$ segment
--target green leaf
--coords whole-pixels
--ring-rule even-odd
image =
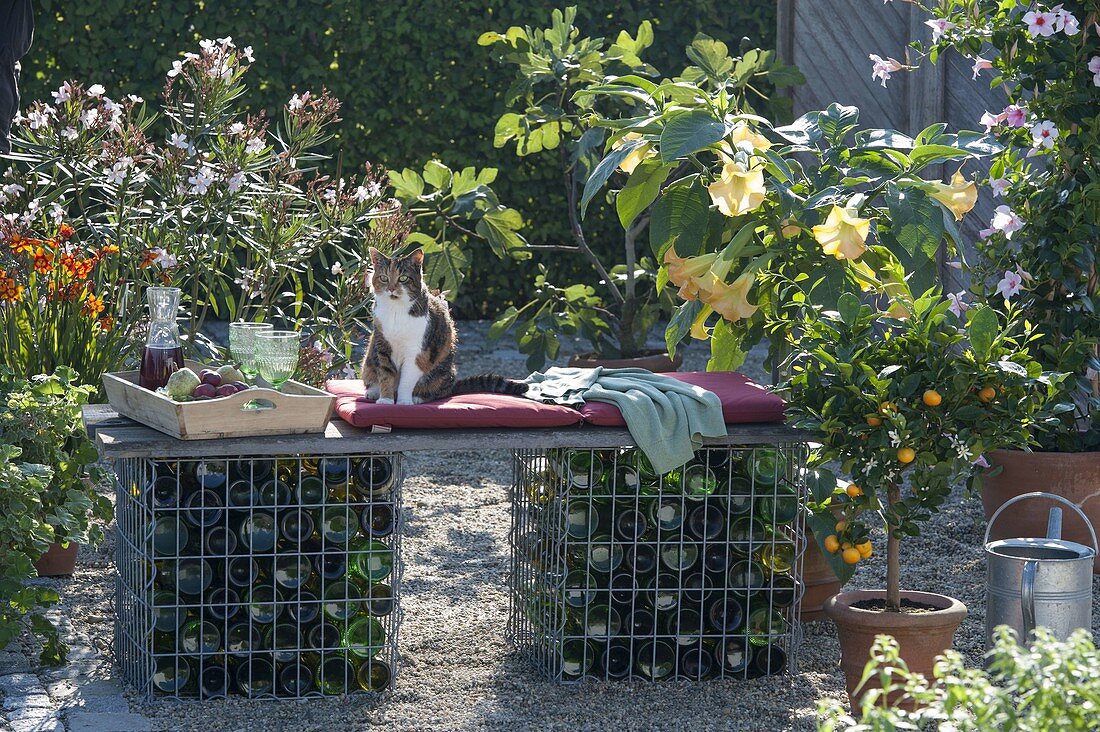
[[[667,187],[652,208],[649,228],[651,248],[658,261],[662,261],[666,250],[676,241],[676,251],[681,256],[697,255],[703,250],[712,213],[710,209],[711,202],[707,191],[697,176],[689,176]]]
[[[582,217],[584,216],[589,202],[592,198],[602,187],[622,162],[635,150],[648,143],[643,138],[624,141],[621,146],[613,150],[604,157],[592,172],[585,184],[580,203]]]
[[[696,317],[703,308],[701,301],[693,300],[684,303],[678,307],[673,317],[666,328],[665,337],[666,346],[670,356],[674,356],[677,345],[687,336]]]
[[[912,257],[921,252],[929,259],[935,259],[944,236],[943,214],[935,201],[919,188],[911,187],[901,187],[891,184],[888,188],[886,198],[891,217],[892,235]]]
[[[723,318],[718,320],[713,330],[711,341],[711,356],[707,364],[707,371],[732,371],[744,364],[748,351],[742,349],[743,340],[742,335],[734,331],[731,323]]]
[[[941,144],[916,145],[909,154],[913,170],[918,170],[930,164],[969,157],[970,155],[966,150]]]
[[[826,551],[823,545],[824,538],[835,533],[836,518],[830,510],[826,509],[821,511],[816,511],[807,518],[807,522],[813,533],[815,539],[818,543],[819,550],[842,584],[847,583],[855,573],[856,565],[850,565],[843,562],[839,552],[834,555]]]
[[[635,220],[657,197],[665,180],[674,165],[661,163],[655,159],[649,159],[639,164],[631,174],[625,186],[618,193],[616,199],[616,209],[620,222],[625,229],[629,229]]]
[[[854,326],[858,320],[862,306],[862,304],[857,296],[849,292],[845,292],[838,300],[838,309],[841,320],[844,324],[850,327]]]
[[[517,233],[523,226],[522,216],[513,209],[502,209],[497,211],[491,211],[485,214],[477,224],[475,228],[478,234],[484,237],[498,257],[523,255],[518,250],[523,250],[526,246],[526,241]],[[527,257],[531,256],[528,251]]]
[[[437,160],[430,160],[425,165],[423,171],[423,177],[425,182],[436,189],[443,190],[449,187],[452,175],[451,170],[441,162]]]
[[[424,191],[424,181],[416,171],[408,168],[398,172],[392,170],[388,172],[389,179],[395,190],[399,198],[416,200]]]
[[[700,110],[682,110],[668,114],[660,140],[661,159],[667,162],[671,162],[709,147],[722,140],[726,134],[726,128],[724,122],[715,118],[708,112]]]
[[[820,113],[817,118],[817,123],[825,138],[833,144],[839,144],[847,133],[858,125],[859,111],[856,107],[833,103],[825,110]]]
[[[993,309],[983,304],[970,308],[967,312],[969,339],[978,361],[983,362],[989,360],[993,345],[999,330],[999,325],[997,316]]]
[[[816,503],[822,503],[831,496],[836,489],[838,484],[836,475],[830,470],[823,468],[816,468],[807,471],[805,477],[806,486],[810,493],[812,500]]]

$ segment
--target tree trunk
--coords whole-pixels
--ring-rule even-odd
[[[888,529],[887,546],[887,576],[886,599],[886,612],[900,612],[901,607],[900,586],[900,538],[897,534],[897,528],[892,526]],[[888,507],[895,505],[900,499],[900,489],[898,485],[892,483],[887,489],[887,501]]]

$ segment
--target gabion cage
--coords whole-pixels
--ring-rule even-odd
[[[804,547],[801,470],[807,454],[802,444],[703,448],[685,467],[664,475],[655,474],[643,453],[633,448],[515,450],[509,640],[550,679],[568,683],[589,677],[606,680],[635,677],[656,681],[667,679],[749,678],[793,669],[797,663],[801,560]]]
[[[152,460],[127,458],[116,461],[118,479],[117,521],[118,525],[115,652],[125,678],[146,697],[211,698],[234,695],[262,698],[290,698],[376,692],[389,688],[396,674],[401,572],[401,466],[399,453],[354,455]]]

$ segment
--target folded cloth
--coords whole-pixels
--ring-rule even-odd
[[[718,437],[727,435],[721,401],[717,395],[702,388],[639,368],[554,368],[534,373],[526,378],[529,388],[525,397],[543,402],[578,407],[589,401],[605,402],[617,406],[635,442],[647,457],[657,472],[666,473],[687,463],[702,443],[702,437]]]

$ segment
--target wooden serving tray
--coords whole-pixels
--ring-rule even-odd
[[[207,440],[211,439],[318,433],[324,432],[334,412],[335,397],[322,390],[291,380],[284,383],[281,389],[253,388],[230,396],[190,402],[175,402],[163,394],[139,387],[139,370],[105,374],[102,378],[109,403],[120,414],[180,440]],[[198,374],[206,366],[188,359],[184,364]]]

